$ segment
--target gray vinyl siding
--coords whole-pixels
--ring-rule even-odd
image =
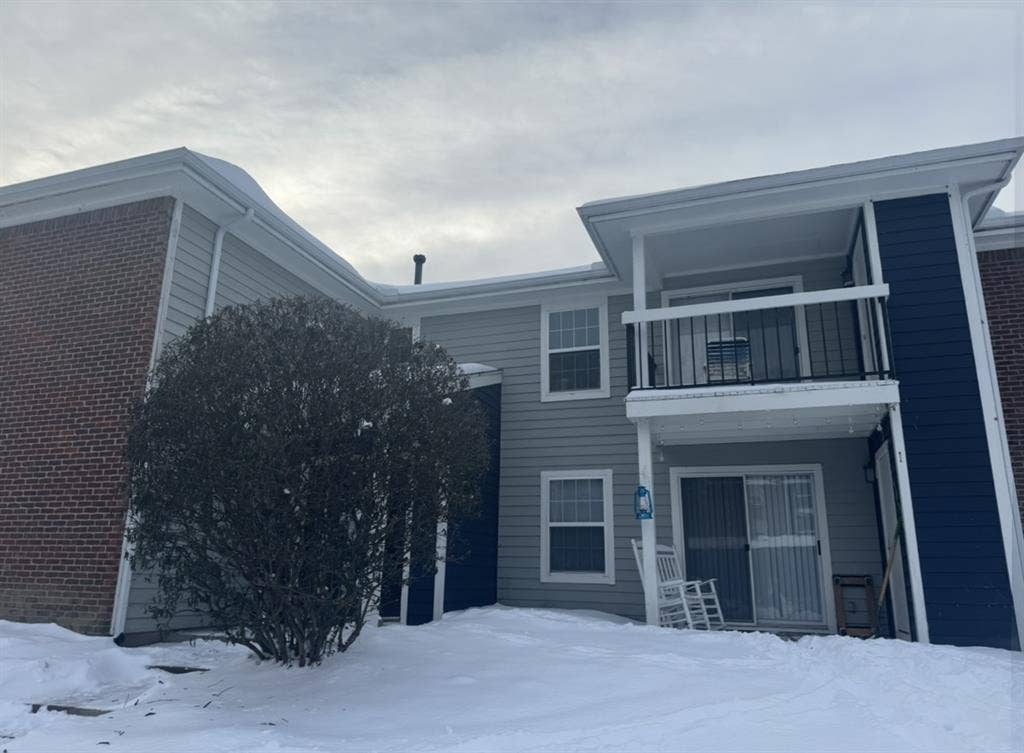
[[[313,287],[271,261],[243,242],[228,234],[223,241],[220,272],[215,300],[216,308],[278,297],[303,296],[318,296],[322,295]]]
[[[549,402],[540,401],[541,307],[535,306],[424,318],[421,323],[422,338],[443,345],[457,361],[485,363],[503,370],[498,572],[498,602],[513,606],[597,609],[639,619],[643,617],[642,589],[629,540],[640,537],[640,527],[632,514],[633,494],[638,481],[636,427],[625,418],[626,373],[625,332],[620,315],[633,304],[629,295],[608,299],[611,394],[610,398]],[[834,572],[845,574],[872,574],[880,582],[881,562],[873,493],[862,474],[868,451],[865,439],[664,448],[664,460],[655,461],[655,491],[659,542],[672,542],[669,473],[671,465],[790,464],[822,463]],[[544,583],[540,582],[540,476],[543,471],[612,469],[613,473],[615,585]],[[780,277],[784,272],[760,275]]]
[[[172,282],[162,336],[162,342],[167,343],[183,334],[193,323],[203,317],[211,266],[216,225],[186,205],[183,209],[172,275]]]
[[[162,337],[164,345],[179,337],[194,323],[203,318],[212,261],[214,240],[217,228],[213,222],[186,205],[183,209],[173,267],[171,271],[172,279]],[[317,290],[229,233],[224,238],[215,303],[216,307],[294,295],[321,296]],[[158,593],[157,579],[151,571],[139,571],[132,574],[125,630],[127,634],[151,633],[159,629],[156,621],[146,613],[146,608]],[[166,624],[168,629],[182,629],[203,624],[203,616],[190,611],[182,611]]]
[[[457,361],[483,363],[502,369],[500,505],[499,509],[498,602],[515,606],[589,608],[640,618],[643,612],[642,593],[629,541],[640,534],[632,513],[632,495],[637,483],[636,428],[626,419],[623,401],[626,393],[625,331],[620,323],[622,312],[632,306],[629,295],[609,299],[610,398],[547,402],[540,402],[541,309],[537,306],[423,318],[420,325],[423,339],[442,344]],[[611,469],[613,473],[615,560],[615,585],[540,583],[540,476],[542,471]]]

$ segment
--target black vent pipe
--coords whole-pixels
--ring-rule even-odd
[[[412,257],[415,264],[414,281],[414,285],[420,285],[422,282],[422,278],[423,266],[426,260],[426,256],[422,254],[417,254]]]

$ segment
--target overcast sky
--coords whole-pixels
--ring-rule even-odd
[[[413,251],[428,254],[427,280],[460,279],[585,264],[598,259],[573,209],[586,201],[1018,135],[1024,133],[1024,3],[884,4],[481,3],[458,4],[56,3],[0,1],[0,185],[183,145],[233,162],[250,172],[283,209],[373,280],[408,283]],[[1024,209],[1020,178],[997,202],[1005,210]]]

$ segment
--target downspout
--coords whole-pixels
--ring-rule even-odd
[[[254,208],[248,207],[244,214],[226,223],[219,226],[215,234],[210,273],[204,311],[204,316],[208,317],[214,314],[216,291],[222,254],[223,240],[228,230],[245,221],[252,220],[254,216]]]
[[[1003,179],[961,194],[961,210],[966,232],[967,250],[970,258],[972,282],[975,288],[975,297],[979,310],[979,318],[986,347],[985,363],[993,405],[996,414],[995,419],[1000,423],[998,448],[989,447],[990,453],[996,451],[1000,453],[1003,467],[1003,482],[1006,488],[1007,510],[1001,510],[1004,544],[1012,600],[1014,605],[1019,649],[1024,643],[1024,535],[1022,531],[1019,502],[1012,472],[1012,460],[1010,455],[1002,402],[991,342],[991,337],[974,240],[974,228],[971,221],[969,201],[975,195],[989,191],[999,191],[1010,182],[1012,175],[1009,171]]]

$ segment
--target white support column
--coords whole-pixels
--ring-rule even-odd
[[[656,521],[654,517],[657,513],[657,503],[653,495],[654,482],[652,442],[649,419],[640,419],[637,424],[639,477],[638,484],[647,488],[651,494],[653,512],[651,519],[641,520],[642,558],[643,571],[642,575],[645,600],[645,617],[647,624],[659,625],[658,613],[656,555]]]
[[[998,511],[1000,519],[1006,560],[1019,640],[1024,640],[1024,535],[1022,531],[1018,500],[1005,428],[1002,399],[1000,394],[982,286],[967,204],[958,187],[954,185],[950,191],[950,206],[974,356]]]
[[[400,607],[399,622],[403,625],[407,625],[411,563],[410,558],[409,531],[412,525],[412,514],[411,509],[407,514],[406,526],[407,530],[406,540],[403,547],[403,559],[402,582],[400,594]],[[411,324],[413,342],[418,342],[421,338],[421,320],[418,316]],[[436,575],[435,577],[435,589],[436,587]]]
[[[863,204],[863,214],[868,260],[871,278],[870,282],[874,285],[880,285],[884,282],[873,202],[868,201]],[[879,348],[881,360],[881,370],[888,373],[892,370],[889,361],[887,335],[884,325],[885,320],[881,302],[876,300],[871,303],[874,309],[876,325],[876,335],[879,339]]]
[[[633,235],[633,310],[637,312],[643,312],[647,310],[646,289],[647,285],[645,240],[643,235]],[[636,372],[639,387],[644,387],[649,378],[647,362],[647,355],[649,351],[647,323],[637,321],[635,342],[637,347],[637,355]]]
[[[432,617],[434,621],[442,619],[444,612],[444,601],[446,578],[447,534],[447,523],[439,521],[437,525],[436,538],[436,570],[434,578],[433,607]]]
[[[919,557],[916,525],[911,494],[909,472],[907,464],[900,404],[894,404],[889,407],[890,428],[895,460],[894,472],[898,488],[903,525],[905,549],[908,563],[917,640],[923,643],[930,643],[928,622],[924,596],[922,571]]]

